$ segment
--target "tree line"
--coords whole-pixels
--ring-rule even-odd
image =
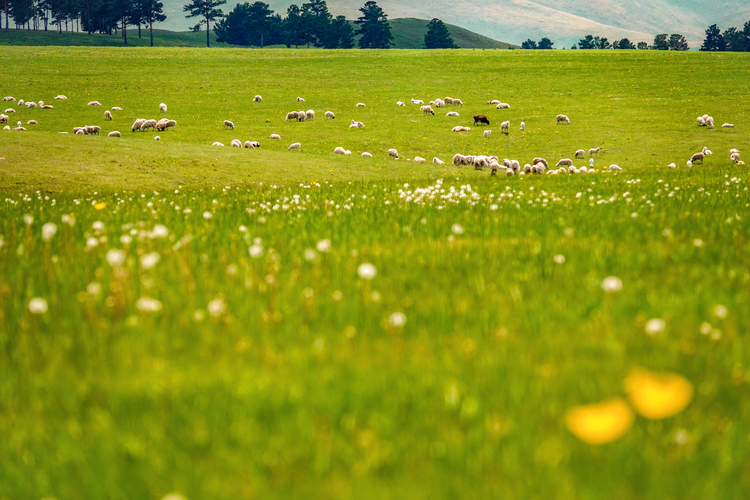
[[[654,37],[653,45],[649,45],[642,41],[635,44],[627,38],[623,38],[610,43],[606,37],[587,35],[579,41],[577,45],[573,45],[570,49],[592,49],[597,50],[597,49],[644,50],[662,50],[687,51],[689,48],[687,41],[683,35],[679,34],[659,34]]]
[[[702,51],[721,51],[744,52],[750,52],[750,20],[744,24],[743,30],[740,30],[735,27],[731,27],[725,30],[722,35],[720,28],[715,24],[707,28],[705,32],[706,37],[700,49]]]

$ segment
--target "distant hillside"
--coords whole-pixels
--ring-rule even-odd
[[[0,45],[33,46],[124,46],[121,34],[109,35],[48,31],[11,30],[0,30]],[[390,21],[394,38],[394,48],[407,49],[424,48],[424,35],[426,34],[428,21],[416,19],[395,19]],[[154,45],[160,47],[205,47],[206,31],[198,32],[186,31],[178,32],[154,29]],[[455,44],[462,48],[493,49],[507,49],[512,45],[494,40],[453,25],[447,25]],[[128,46],[150,46],[149,30],[142,29],[142,39],[137,37],[137,28],[128,28]],[[211,47],[238,47],[216,42],[213,30],[211,36]]]

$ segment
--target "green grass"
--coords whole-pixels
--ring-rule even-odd
[[[490,51],[343,51],[148,49],[8,48],[0,56],[6,75],[0,94],[53,103],[56,109],[12,113],[11,121],[37,119],[27,132],[0,131],[0,431],[0,498],[160,498],[172,491],[196,498],[357,498],[743,499],[750,492],[749,389],[750,261],[749,171],[728,161],[728,149],[748,150],[746,55]],[[623,380],[636,367],[681,374],[695,386],[695,397],[683,412],[658,422],[640,417],[622,438],[604,446],[585,445],[566,429],[563,416],[571,407],[624,396]],[[528,162],[535,155],[553,161],[593,146],[602,146],[596,169],[615,162],[625,169],[621,174],[491,177],[487,171],[406,162],[416,155],[449,161],[454,153],[486,153]],[[421,116],[418,106],[396,107],[394,101],[448,96],[464,99],[459,118]],[[158,116],[158,102],[166,102],[178,128],[158,134],[129,132],[134,118]],[[122,139],[58,134],[86,123],[124,132]],[[695,116],[706,112],[736,128],[708,130],[694,126]],[[313,122],[284,123],[285,112],[303,107],[318,112]],[[494,132],[488,140],[470,122],[476,112],[489,115]],[[234,138],[261,141],[260,150],[211,147]],[[715,152],[701,166],[681,167],[704,144]],[[105,123],[102,108],[84,105],[92,99],[124,109]],[[622,279],[622,291],[606,293],[600,285],[608,275]],[[665,330],[649,336],[644,327],[652,317],[665,320]],[[46,300],[48,312],[33,315],[28,305],[35,296]],[[357,275],[360,264],[372,263],[378,272],[370,281]],[[495,97],[511,104],[511,110],[497,110],[483,103]],[[108,263],[110,250],[125,251],[122,265]],[[51,221],[58,231],[46,242],[41,227]],[[158,312],[143,311],[144,298],[157,299]],[[570,115],[570,127],[553,123],[557,112]],[[499,134],[498,122],[512,121],[509,137]],[[473,126],[467,135],[449,131],[455,124]],[[352,157],[333,156],[336,145],[352,150]],[[398,162],[385,157],[390,146],[402,153]],[[362,120],[365,129],[348,129],[349,119]],[[160,260],[150,269],[145,255],[156,253]],[[394,313],[403,313],[406,324],[393,326]],[[235,131],[222,129],[224,118],[235,121]],[[326,122],[322,113],[330,108],[338,118]],[[163,238],[153,232],[159,223],[169,231]],[[299,140],[301,152],[285,150]]]

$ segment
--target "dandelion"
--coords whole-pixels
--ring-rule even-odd
[[[553,256],[553,258],[554,262],[558,264],[563,264],[565,261],[566,260],[564,256],[560,254]]]
[[[631,403],[636,411],[645,418],[652,419],[664,419],[678,414],[689,404],[692,399],[694,391],[693,386],[690,381],[680,375],[672,373],[656,373],[643,369],[637,369],[632,372],[625,382],[626,390]]]
[[[457,224],[454,224],[451,229],[452,233],[456,235],[460,235],[463,234],[464,230],[464,229],[461,225]]]
[[[316,246],[317,250],[322,253],[327,253],[331,251],[331,244],[330,240],[326,239],[319,241]]]
[[[684,429],[681,428],[676,431],[674,435],[674,442],[679,445],[686,445],[689,440],[689,436],[688,432]]]
[[[207,220],[211,219],[213,216],[212,212],[206,211],[203,214],[203,218]]]
[[[101,285],[97,282],[91,282],[87,287],[87,293],[92,296],[95,297],[99,296],[101,292]]]
[[[197,309],[199,310],[194,311],[193,316],[194,320],[199,322],[203,321],[204,318],[205,320],[205,313],[203,310]]]
[[[152,269],[160,260],[160,255],[154,251],[150,253],[144,254],[141,258],[141,268],[145,270]]]
[[[142,297],[137,300],[136,305],[136,309],[142,312],[150,312],[148,313],[159,312],[162,308],[162,304],[159,300],[148,297]]]
[[[697,238],[693,240],[693,245],[698,248],[700,248],[704,246],[704,244],[703,240]]]
[[[728,315],[728,311],[726,307],[720,304],[717,304],[713,309],[713,313],[717,318],[721,319],[725,319]]]
[[[635,416],[626,402],[621,398],[618,398],[594,404],[577,406],[571,409],[566,413],[565,422],[569,431],[579,439],[589,444],[600,445],[614,441],[624,436],[634,423]]]
[[[243,225],[239,226],[239,231],[242,233],[246,233],[247,231],[247,227]]]
[[[124,263],[126,259],[126,255],[124,251],[117,249],[110,249],[106,255],[106,259],[112,267],[116,267],[120,266]]]
[[[263,246],[257,243],[250,246],[249,251],[250,256],[254,258],[258,258],[262,256],[264,252]]]
[[[124,234],[120,236],[120,242],[124,245],[126,246],[131,244],[133,239],[130,235],[126,234]]]
[[[94,208],[97,210],[101,210],[105,208],[106,208],[107,204],[105,202],[102,202],[94,204]]]
[[[153,238],[163,238],[169,236],[169,231],[164,225],[158,224],[156,225],[155,225],[151,233]]]
[[[97,238],[89,237],[86,241],[86,246],[87,250],[91,249],[97,246],[98,246],[99,242]]]
[[[390,326],[394,328],[400,328],[404,326],[406,322],[406,315],[401,312],[395,312],[390,315],[387,321]]]
[[[27,226],[28,226],[32,225],[34,220],[33,216],[29,215],[24,215],[24,221]]]
[[[601,283],[602,289],[606,292],[616,292],[621,290],[623,286],[622,282],[619,278],[614,276],[611,276],[604,279]]]
[[[30,300],[28,304],[28,308],[31,313],[39,315],[46,313],[48,309],[48,305],[46,300],[42,298],[36,297]]]
[[[226,271],[229,276],[234,276],[237,274],[238,270],[238,269],[237,265],[233,264],[229,264],[231,265],[227,266]]]
[[[49,241],[53,237],[54,237],[57,231],[57,227],[54,223],[50,222],[44,224],[42,228],[42,236],[45,241]]]
[[[710,323],[704,322],[700,325],[699,330],[701,334],[706,335],[710,334],[713,329],[712,325]]]
[[[226,304],[221,297],[217,297],[217,298],[213,300],[209,303],[207,308],[210,316],[215,317],[219,317],[226,312]]]
[[[664,331],[666,325],[665,321],[659,318],[653,318],[646,323],[645,328],[646,333],[650,335],[655,335]]]
[[[375,266],[369,263],[364,263],[359,266],[357,271],[359,276],[364,279],[369,280],[373,279],[377,273]]]
[[[318,254],[314,249],[310,248],[306,249],[305,248],[303,255],[305,260],[309,262],[313,262],[317,260],[318,258]]]
[[[341,291],[337,290],[333,292],[332,296],[333,300],[337,302],[342,300],[343,299],[343,295]]]
[[[95,221],[92,225],[92,228],[96,231],[100,231],[104,230],[105,226],[103,222],[99,221]]]

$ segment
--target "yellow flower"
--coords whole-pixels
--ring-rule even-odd
[[[608,443],[619,439],[631,428],[635,417],[632,411],[624,399],[617,398],[598,403],[587,405],[577,406],[569,410],[565,417],[565,423],[571,433],[588,444],[599,445]]]
[[[693,398],[694,390],[692,383],[680,375],[672,373],[656,373],[640,368],[632,371],[625,381],[625,385],[631,404],[640,415],[649,419],[664,419],[675,415],[683,410]]]
[[[95,203],[94,208],[97,210],[101,210],[105,208],[106,207],[106,203],[105,202],[101,202],[96,204]]]

